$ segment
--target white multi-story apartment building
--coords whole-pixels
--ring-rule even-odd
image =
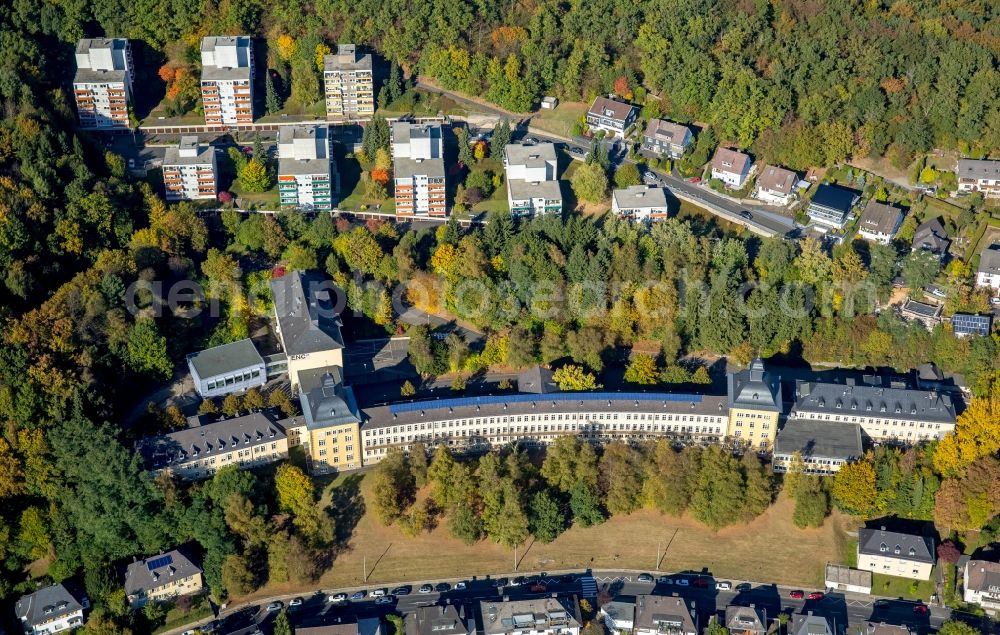
[[[798,398],[790,415],[790,420],[805,420],[856,423],[869,438],[878,441],[911,444],[926,440],[938,439],[955,429],[956,417],[955,406],[950,396],[942,392],[878,386],[809,382],[800,382],[797,387]]]
[[[131,97],[134,69],[130,45],[127,39],[96,38],[79,40],[75,54],[77,69],[74,79],[74,93],[81,127],[94,129],[129,128],[128,108]]]
[[[959,159],[957,166],[956,173],[958,180],[958,192],[981,192],[985,197],[990,198],[1000,197],[1000,160],[985,160]]]
[[[254,56],[252,39],[247,36],[209,36],[202,39],[201,50],[202,69],[201,86],[206,125],[228,125],[249,124],[253,122],[253,100]]]
[[[280,127],[278,137],[278,186],[281,205],[295,207],[308,211],[332,209],[334,185],[335,180],[329,135],[329,128],[325,125],[297,125]]]
[[[979,605],[988,612],[995,615],[1000,609],[1000,564],[983,560],[969,560],[964,568],[963,587],[964,591],[963,598],[966,603]]]
[[[990,288],[994,290],[1000,290],[1000,244],[995,244],[986,249],[981,253],[976,278],[976,286],[983,288]]]
[[[549,213],[561,213],[563,201],[560,186],[557,179],[557,162],[555,146],[551,142],[538,144],[508,144],[504,149],[504,162],[506,173],[508,204],[512,214],[525,216]]]
[[[166,199],[170,201],[205,199],[214,199],[217,195],[217,162],[215,149],[209,145],[200,145],[197,136],[182,136],[178,147],[168,147],[165,152],[162,168]]]
[[[48,635],[82,627],[84,623],[84,611],[90,607],[86,597],[72,589],[72,591],[62,584],[55,584],[40,589],[19,599],[15,606],[15,615],[20,621],[25,633],[29,635]]]
[[[365,118],[372,116],[375,108],[373,75],[371,54],[360,54],[354,44],[338,44],[337,53],[324,56],[324,85],[327,117],[334,120]]]
[[[612,196],[612,213],[636,221],[648,222],[667,218],[669,214],[665,188],[642,185],[636,185],[625,188],[614,190]]]
[[[447,217],[446,184],[442,132],[440,125],[429,123],[418,124],[400,121],[393,123],[391,129],[396,211],[397,216],[424,216]]]
[[[857,568],[875,573],[918,580],[929,580],[935,560],[933,540],[926,537],[889,531],[884,526],[879,529],[863,528],[858,531]]]

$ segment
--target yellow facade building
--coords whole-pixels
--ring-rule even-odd
[[[746,370],[728,375],[729,414],[727,430],[727,437],[732,443],[759,450],[767,450],[773,446],[783,405],[779,378],[765,371],[763,361],[757,357]]]
[[[293,393],[299,390],[300,374],[305,371],[333,367],[343,368],[343,355],[344,343],[341,331],[340,311],[341,295],[337,287],[330,281],[321,276],[300,271],[293,271],[271,281],[271,285],[275,314],[276,333],[287,359],[287,370]]]
[[[150,602],[162,602],[181,596],[199,594],[205,589],[201,568],[185,555],[176,549],[167,553],[132,562],[127,566],[125,574],[125,591],[130,605],[135,608],[140,608]]]
[[[309,469],[313,473],[327,473],[336,471],[362,468],[361,436],[360,431],[361,417],[351,388],[343,384],[340,366],[306,371],[300,374],[299,395],[303,413],[300,424],[294,428],[295,444],[302,446],[305,452]]]

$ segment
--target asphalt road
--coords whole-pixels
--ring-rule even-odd
[[[490,578],[467,581],[467,589],[422,594],[417,591],[421,583],[408,585],[412,593],[392,597],[388,603],[377,605],[370,593],[377,587],[368,588],[365,600],[335,604],[326,601],[332,591],[304,597],[300,606],[290,608],[291,621],[297,627],[322,625],[395,614],[407,614],[420,607],[443,603],[462,604],[468,607],[467,613],[477,614],[481,600],[524,599],[552,594],[573,594],[593,600],[595,593],[604,598],[634,599],[636,595],[651,594],[683,596],[695,612],[699,628],[704,628],[711,616],[723,613],[728,605],[754,605],[763,609],[770,620],[777,619],[779,612],[794,613],[810,611],[828,618],[835,627],[837,635],[844,635],[867,620],[910,626],[922,634],[938,628],[951,615],[948,610],[935,607],[925,614],[914,612],[915,602],[903,600],[880,600],[861,595],[831,593],[818,600],[790,599],[791,590],[802,590],[807,594],[815,589],[795,589],[764,584],[746,584],[728,591],[715,589],[715,579],[705,575],[689,574],[672,574],[670,583],[640,583],[636,572],[604,572],[567,582],[559,576],[538,576],[537,580],[546,586],[545,591],[532,591],[528,584],[497,589]],[[265,634],[271,633],[276,611],[266,611],[263,604],[239,610],[220,621],[214,631],[220,635],[248,635],[258,630]],[[676,584],[677,579],[687,579],[688,586]],[[349,595],[358,589],[337,590]],[[706,586],[694,586],[699,578]]]

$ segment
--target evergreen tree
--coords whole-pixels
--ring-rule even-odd
[[[490,144],[490,155],[493,157],[502,157],[505,146],[509,144],[511,140],[512,133],[510,125],[507,119],[501,119],[494,128]]]
[[[570,492],[570,507],[573,514],[574,523],[582,527],[588,527],[601,524],[605,521],[605,516],[600,504],[600,500],[593,487],[581,480],[574,485]]]
[[[373,161],[379,149],[384,149],[388,151],[390,148],[390,135],[388,123],[382,115],[377,115],[365,126],[362,139],[362,150],[368,161]]]
[[[269,69],[265,77],[265,107],[267,115],[273,115],[280,111],[281,107],[281,103],[280,98],[275,87],[273,77]]]
[[[559,504],[548,492],[544,490],[535,494],[532,500],[530,512],[530,529],[535,538],[543,543],[552,542],[565,528],[565,517],[559,508]]]

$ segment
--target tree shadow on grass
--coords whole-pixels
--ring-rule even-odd
[[[326,511],[333,519],[335,523],[335,551],[339,552],[344,550],[357,525],[365,512],[365,502],[360,490],[360,486],[363,476],[359,474],[352,474],[344,478],[340,484],[335,487],[331,493],[331,502]]]

